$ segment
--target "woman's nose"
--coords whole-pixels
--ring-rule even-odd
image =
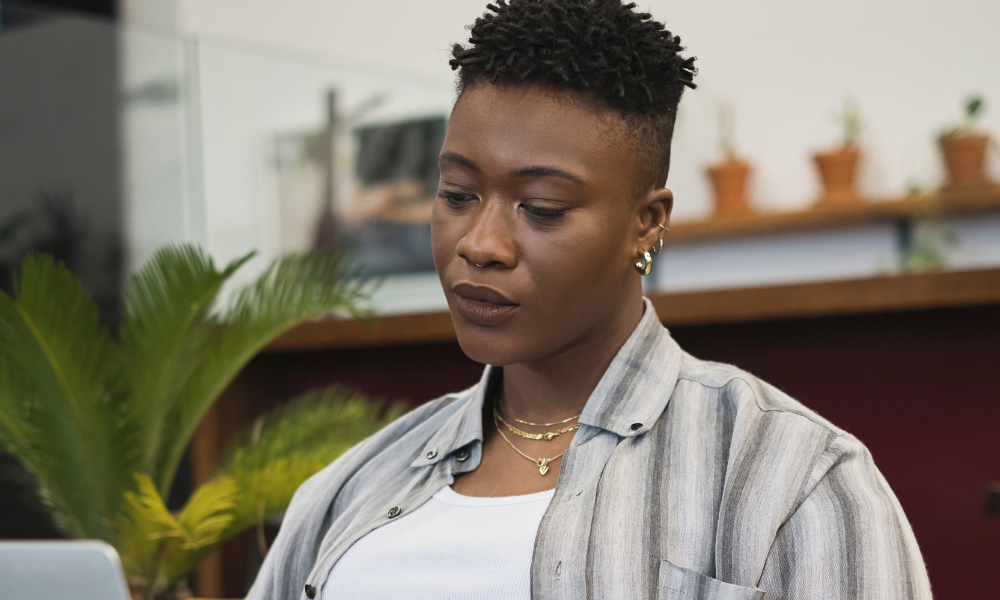
[[[483,268],[490,266],[504,268],[512,268],[517,263],[516,248],[513,237],[513,225],[503,206],[488,201],[483,202],[472,217],[470,228],[460,240],[456,247],[456,254],[465,260],[472,266]]]

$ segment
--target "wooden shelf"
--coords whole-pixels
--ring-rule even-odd
[[[1000,269],[985,269],[890,276],[864,279],[764,287],[649,295],[659,315],[666,326],[699,325],[901,311],[969,306],[1000,305]],[[270,345],[268,350],[277,352],[381,346],[452,341],[455,335],[449,312],[435,312],[422,314],[389,316],[372,319],[367,325],[359,321],[333,318],[307,323],[289,332]]]
[[[796,211],[770,212],[758,212],[731,217],[673,223],[665,240],[667,245],[702,240],[841,226],[880,223],[912,219],[923,214],[955,215],[991,211],[1000,211],[1000,185],[989,185],[981,188],[956,192],[943,192],[932,195],[915,195],[900,199],[873,201],[860,201],[847,205],[818,206]]]
[[[449,312],[430,312],[425,313],[379,317],[363,322],[356,319],[330,318],[306,323],[281,336],[268,347],[267,351],[285,351],[382,346],[455,340],[455,333]]]
[[[1000,305],[1000,269],[975,270],[913,274],[828,282],[657,295],[650,297],[665,325],[676,326],[802,318],[973,306]]]

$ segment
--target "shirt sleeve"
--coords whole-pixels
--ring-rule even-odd
[[[839,435],[833,439],[824,454],[798,507],[778,531],[768,556],[759,587],[769,592],[768,597],[792,599],[830,599],[931,600],[931,593],[925,566],[911,528],[898,501],[874,463],[868,450],[851,435]]]

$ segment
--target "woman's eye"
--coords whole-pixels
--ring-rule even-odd
[[[445,201],[450,207],[457,208],[463,207],[476,200],[476,196],[470,194],[451,192],[444,190],[438,190],[438,197]]]
[[[533,219],[540,222],[550,222],[558,219],[564,216],[568,210],[564,209],[549,209],[523,204],[522,209]]]

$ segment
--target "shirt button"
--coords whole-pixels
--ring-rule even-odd
[[[430,450],[426,455],[427,460],[431,460],[437,457],[438,453],[436,450]]]
[[[394,506],[388,511],[387,516],[387,517],[391,519],[396,517],[397,516],[402,512],[400,508],[398,506]]]
[[[316,590],[314,586],[307,583],[304,588],[305,594],[310,600],[314,598],[316,594]]]
[[[636,431],[642,428],[642,423],[633,423],[630,427],[632,431]]]
[[[464,462],[469,458],[470,454],[468,450],[462,450],[457,453],[455,457],[458,462]]]

